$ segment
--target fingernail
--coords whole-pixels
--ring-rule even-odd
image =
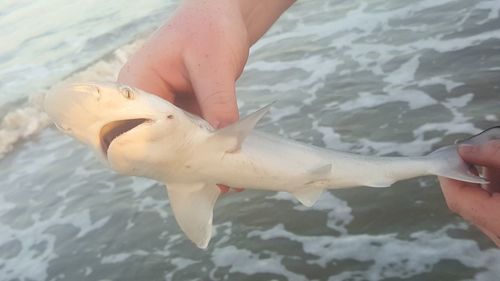
[[[202,115],[202,118],[210,124],[208,125],[211,125],[214,129],[218,129],[220,125],[221,122],[216,118],[210,117],[211,116]]]
[[[224,185],[218,184],[217,185],[221,193],[225,193],[229,192],[230,188]]]
[[[224,122],[216,121],[216,125],[215,128],[220,129],[226,127],[231,123],[228,122]]]
[[[469,144],[460,144],[458,147],[460,153],[468,154],[475,153],[477,151],[477,147],[473,145]]]
[[[215,129],[219,129],[220,125],[220,122],[218,121],[211,121],[207,119],[208,123]]]

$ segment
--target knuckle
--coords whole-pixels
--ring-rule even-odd
[[[229,100],[230,91],[222,89],[220,90],[215,90],[208,93],[207,94],[205,98],[206,100],[210,100],[213,102],[221,102],[223,103]]]
[[[226,90],[217,90],[206,93],[202,96],[199,101],[201,106],[204,107],[208,106],[211,107],[222,107],[231,106],[231,103],[233,99],[231,96],[232,94],[230,91]]]

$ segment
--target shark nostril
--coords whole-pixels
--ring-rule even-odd
[[[63,125],[62,124],[54,123],[54,124],[56,127],[57,128],[61,131],[66,132],[71,132],[71,129],[70,128]]]
[[[78,92],[80,92],[86,94],[90,94],[94,96],[97,100],[100,100],[101,96],[101,90],[97,85],[87,84],[73,84],[72,90]]]
[[[92,92],[93,94],[97,99],[98,100],[100,100],[101,96],[100,88],[97,86],[95,86],[95,91]]]

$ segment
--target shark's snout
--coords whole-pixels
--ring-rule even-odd
[[[175,113],[175,109],[169,104],[155,96],[145,95],[140,91],[129,86],[112,83],[77,83],[61,85],[47,93],[44,102],[45,110],[57,127],[64,133],[69,135],[90,146],[101,156],[107,158],[109,153],[114,150],[129,153],[128,145],[124,147],[119,144],[130,142],[131,139],[141,141],[147,136],[154,134],[154,130],[147,130],[146,127]],[[170,120],[169,124],[176,124]],[[118,138],[124,141],[119,143]]]
[[[48,115],[55,121],[63,118],[70,110],[74,110],[78,105],[82,105],[88,103],[90,98],[93,102],[98,101],[101,97],[101,89],[97,85],[89,84],[63,84],[55,88],[45,95],[44,100],[44,108]]]
[[[44,107],[45,111],[59,130],[64,133],[72,136],[83,142],[100,149],[100,129],[106,121],[101,121],[112,114],[102,109],[107,96],[112,96],[106,93],[106,87],[97,85],[92,83],[76,83],[74,84],[63,84],[59,85],[46,94],[44,98]],[[124,118],[120,115],[120,119],[126,119]]]

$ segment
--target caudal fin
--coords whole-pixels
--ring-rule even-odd
[[[480,177],[472,173],[468,164],[462,160],[457,151],[457,146],[453,145],[454,146],[447,146],[437,150],[426,156],[431,160],[428,168],[430,173],[440,176],[444,177],[472,183],[485,184],[489,182],[485,179]]]

